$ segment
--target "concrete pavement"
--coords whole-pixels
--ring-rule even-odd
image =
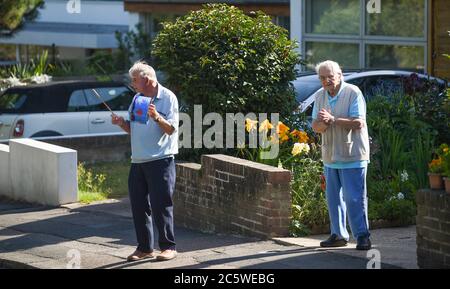
[[[276,238],[272,240],[259,240],[246,237],[204,233],[177,227],[175,231],[179,256],[173,260],[161,262],[151,259],[130,263],[126,262],[126,258],[135,248],[135,234],[128,199],[114,200],[88,205],[73,204],[62,207],[46,207],[0,200],[0,268],[124,268],[157,269],[167,268],[186,269],[208,268],[217,269],[366,269],[369,261],[377,257],[377,251],[372,251],[368,259],[366,251],[355,251],[354,244],[338,249],[319,249],[319,242],[328,236],[312,236],[305,238]],[[415,226],[409,227],[372,230],[373,248],[378,250],[382,268],[417,268],[415,234]]]

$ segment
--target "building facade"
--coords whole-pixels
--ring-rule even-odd
[[[91,55],[93,51],[101,49],[110,50],[117,47],[117,42],[115,38],[115,31],[128,32],[130,22],[135,22],[132,15],[125,11],[123,1],[113,0],[90,1],[86,0],[71,1],[67,0],[46,0],[44,8],[39,10],[39,17],[30,23],[25,23],[24,27],[11,37],[5,38],[0,38],[0,61],[5,64],[28,60],[44,50],[48,50],[49,56],[64,60],[81,60]]]
[[[201,9],[204,4],[211,3],[224,3],[236,6],[247,13],[251,11],[262,11],[271,16],[274,23],[290,30],[290,19],[289,0],[239,0],[217,1],[180,0],[175,1],[169,0],[125,0],[125,9],[127,12],[139,15],[139,22],[143,24],[146,32],[153,37],[160,31],[162,22],[167,21],[173,21],[179,16],[185,15],[191,11]]]
[[[328,59],[332,59],[340,63],[344,69],[406,69],[435,74],[448,77],[448,68],[450,63],[444,64],[443,58],[438,55],[450,44],[450,39],[444,37],[444,31],[450,30],[449,22],[450,17],[448,1],[444,0],[298,0],[291,0],[291,37],[301,43],[300,52],[308,62],[306,69],[312,69],[316,63]]]

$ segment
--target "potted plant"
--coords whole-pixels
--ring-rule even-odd
[[[442,177],[444,177],[442,175],[444,171],[443,162],[441,156],[438,156],[438,157],[432,160],[429,164],[429,170],[428,174],[430,187],[432,189],[438,190],[442,190],[444,187],[444,182]]]

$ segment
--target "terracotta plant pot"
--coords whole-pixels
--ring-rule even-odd
[[[443,179],[441,174],[433,173],[428,173],[429,178],[430,188],[436,190],[441,190],[444,188],[444,184]]]
[[[444,179],[445,183],[445,189],[446,193],[450,194],[450,179],[449,177],[445,177]]]

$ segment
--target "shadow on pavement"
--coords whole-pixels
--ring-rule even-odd
[[[67,210],[63,208],[27,206],[23,204],[19,206],[0,209],[0,214],[4,220],[0,225],[6,228],[0,230],[0,236],[19,236],[0,241],[0,252],[7,252],[30,249],[34,247],[56,244],[69,241],[77,241],[90,244],[96,244],[113,248],[120,248],[124,246],[136,247],[136,240],[134,226],[131,217],[126,216],[127,209],[127,204],[119,203],[112,204],[108,203],[89,206]],[[184,252],[201,250],[250,242],[254,243],[255,239],[237,236],[210,234],[179,227],[175,226],[175,233],[178,252]],[[158,235],[155,227],[155,249],[158,249]],[[120,211],[118,215],[114,210]],[[4,222],[8,219],[12,220]]]

